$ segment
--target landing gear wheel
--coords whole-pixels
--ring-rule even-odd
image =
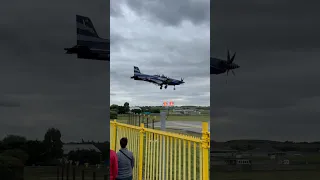
[[[175,87],[174,85],[174,90],[176,90]]]
[[[165,89],[167,89],[167,85],[166,84]]]
[[[162,86],[160,86],[160,89],[162,89]]]

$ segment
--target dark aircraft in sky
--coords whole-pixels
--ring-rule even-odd
[[[231,58],[230,57],[230,53],[228,49],[227,60],[224,60],[216,58],[211,57],[210,60],[210,74],[221,74],[226,72],[228,76],[230,69],[234,76],[235,74],[233,70],[241,67],[237,64],[233,63],[233,62],[235,58],[236,53],[235,52]]]
[[[65,48],[67,54],[77,54],[77,57],[83,59],[88,59],[106,61],[110,61],[110,41],[107,39],[100,38],[96,31],[90,19],[90,18],[84,16],[76,15],[77,37],[77,45],[76,45],[71,48]]]
[[[181,80],[177,80],[172,78],[167,77],[163,75],[162,76],[158,75],[150,75],[141,73],[138,67],[134,66],[134,76],[131,77],[131,79],[137,80],[144,81],[155,84],[161,87],[159,88],[162,89],[164,85],[164,88],[167,89],[168,85],[170,86],[174,86],[174,91],[176,85],[180,85],[185,83],[181,77]]]

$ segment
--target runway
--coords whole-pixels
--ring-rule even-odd
[[[195,133],[201,133],[202,131],[202,122],[198,121],[166,121],[166,128],[174,129],[178,130],[187,131]],[[159,122],[155,122],[154,125],[155,128],[159,128],[161,127],[161,123]],[[210,131],[210,121],[208,124],[209,128],[209,133]],[[152,127],[152,124],[149,123],[149,126]]]

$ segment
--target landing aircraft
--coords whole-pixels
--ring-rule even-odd
[[[186,83],[182,80],[184,79],[182,77],[181,80],[177,80],[172,78],[167,77],[163,75],[150,75],[141,73],[138,67],[134,66],[134,76],[131,77],[131,79],[137,80],[144,81],[155,84],[161,87],[159,88],[162,89],[164,85],[165,90],[166,88],[167,90],[168,85],[170,86],[174,86],[174,91],[176,85],[180,85]]]
[[[231,58],[230,57],[230,53],[228,49],[227,60],[224,60],[216,58],[211,57],[210,60],[210,74],[221,74],[227,72],[227,76],[229,72],[231,69],[231,73],[232,72],[234,76],[235,74],[233,70],[241,67],[237,64],[233,63],[236,54],[235,52]]]
[[[107,39],[100,38],[96,31],[90,19],[90,18],[84,16],[78,15],[76,15],[77,37],[77,45],[76,45],[71,48],[67,48],[63,49],[66,50],[66,54],[77,54],[77,57],[83,59],[88,59],[106,61],[110,61],[110,41]]]

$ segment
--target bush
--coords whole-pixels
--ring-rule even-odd
[[[6,150],[1,154],[4,156],[9,156],[19,159],[24,165],[28,159],[28,155],[25,151],[18,149],[8,149],[10,150]]]
[[[11,156],[6,156],[2,154],[0,154],[0,171],[1,179],[10,180],[19,180],[23,179],[23,175],[24,165],[19,159]]]
[[[117,118],[117,112],[115,111],[110,111],[110,120],[118,119]]]

